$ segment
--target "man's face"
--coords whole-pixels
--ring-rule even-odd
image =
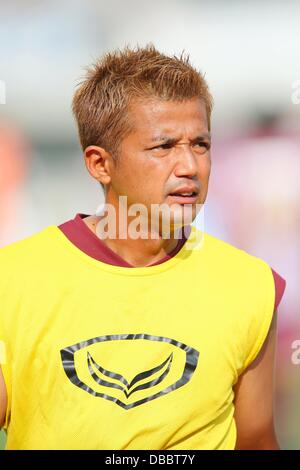
[[[206,198],[211,165],[210,152],[210,140],[205,103],[199,98],[183,101],[185,102],[166,101],[155,99],[134,103],[130,109],[130,117],[133,123],[133,130],[123,140],[120,146],[117,164],[113,164],[111,168],[111,181],[109,185],[106,202],[117,201],[118,196],[127,196],[128,207],[135,203],[145,204],[150,214],[151,204],[166,204],[174,209],[177,216],[184,211],[190,211],[192,221],[201,207],[196,208],[196,204],[203,204]],[[182,195],[191,191],[196,191],[196,196],[192,197]]]

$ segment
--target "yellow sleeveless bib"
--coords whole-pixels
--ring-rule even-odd
[[[7,432],[6,449],[234,449],[236,437],[232,388],[239,376],[257,355],[266,337],[273,316],[275,291],[271,268],[263,261],[206,233],[200,247],[190,249],[187,242],[174,257],[158,265],[136,268],[113,266],[91,258],[73,245],[57,227],[51,226],[28,238],[0,249],[0,337],[6,349],[2,357],[2,368],[8,392],[8,405],[5,428]],[[199,230],[193,227],[189,239],[200,234]]]

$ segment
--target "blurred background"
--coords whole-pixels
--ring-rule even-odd
[[[267,261],[287,282],[285,293],[279,308],[276,384],[276,427],[281,447],[285,449],[300,449],[300,365],[291,364],[292,342],[300,339],[300,300],[299,277],[300,255],[300,132],[300,2],[296,0],[161,0],[144,1],[140,0],[14,0],[0,1],[1,20],[0,35],[0,247],[25,237],[48,225],[59,224],[80,212],[92,215],[103,200],[103,195],[97,183],[90,179],[85,168],[71,111],[71,100],[77,83],[84,74],[84,68],[107,50],[126,45],[143,45],[151,41],[161,51],[169,54],[180,53],[183,49],[190,54],[191,62],[204,73],[214,96],[212,163],[212,172],[204,219],[206,231]],[[6,437],[2,433],[0,438],[2,448]]]

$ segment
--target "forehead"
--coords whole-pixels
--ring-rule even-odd
[[[152,139],[161,135],[168,136],[176,138],[188,134],[196,134],[208,132],[207,112],[204,101],[199,98],[195,98],[190,100],[180,101],[166,101],[155,98],[134,102],[130,107],[129,112],[133,127],[133,133],[136,137],[140,137],[144,139]]]

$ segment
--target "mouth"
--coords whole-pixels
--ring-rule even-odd
[[[167,197],[169,197],[175,202],[179,204],[193,204],[197,202],[199,196],[198,192],[197,192],[193,191],[195,192],[185,193],[172,193]]]

